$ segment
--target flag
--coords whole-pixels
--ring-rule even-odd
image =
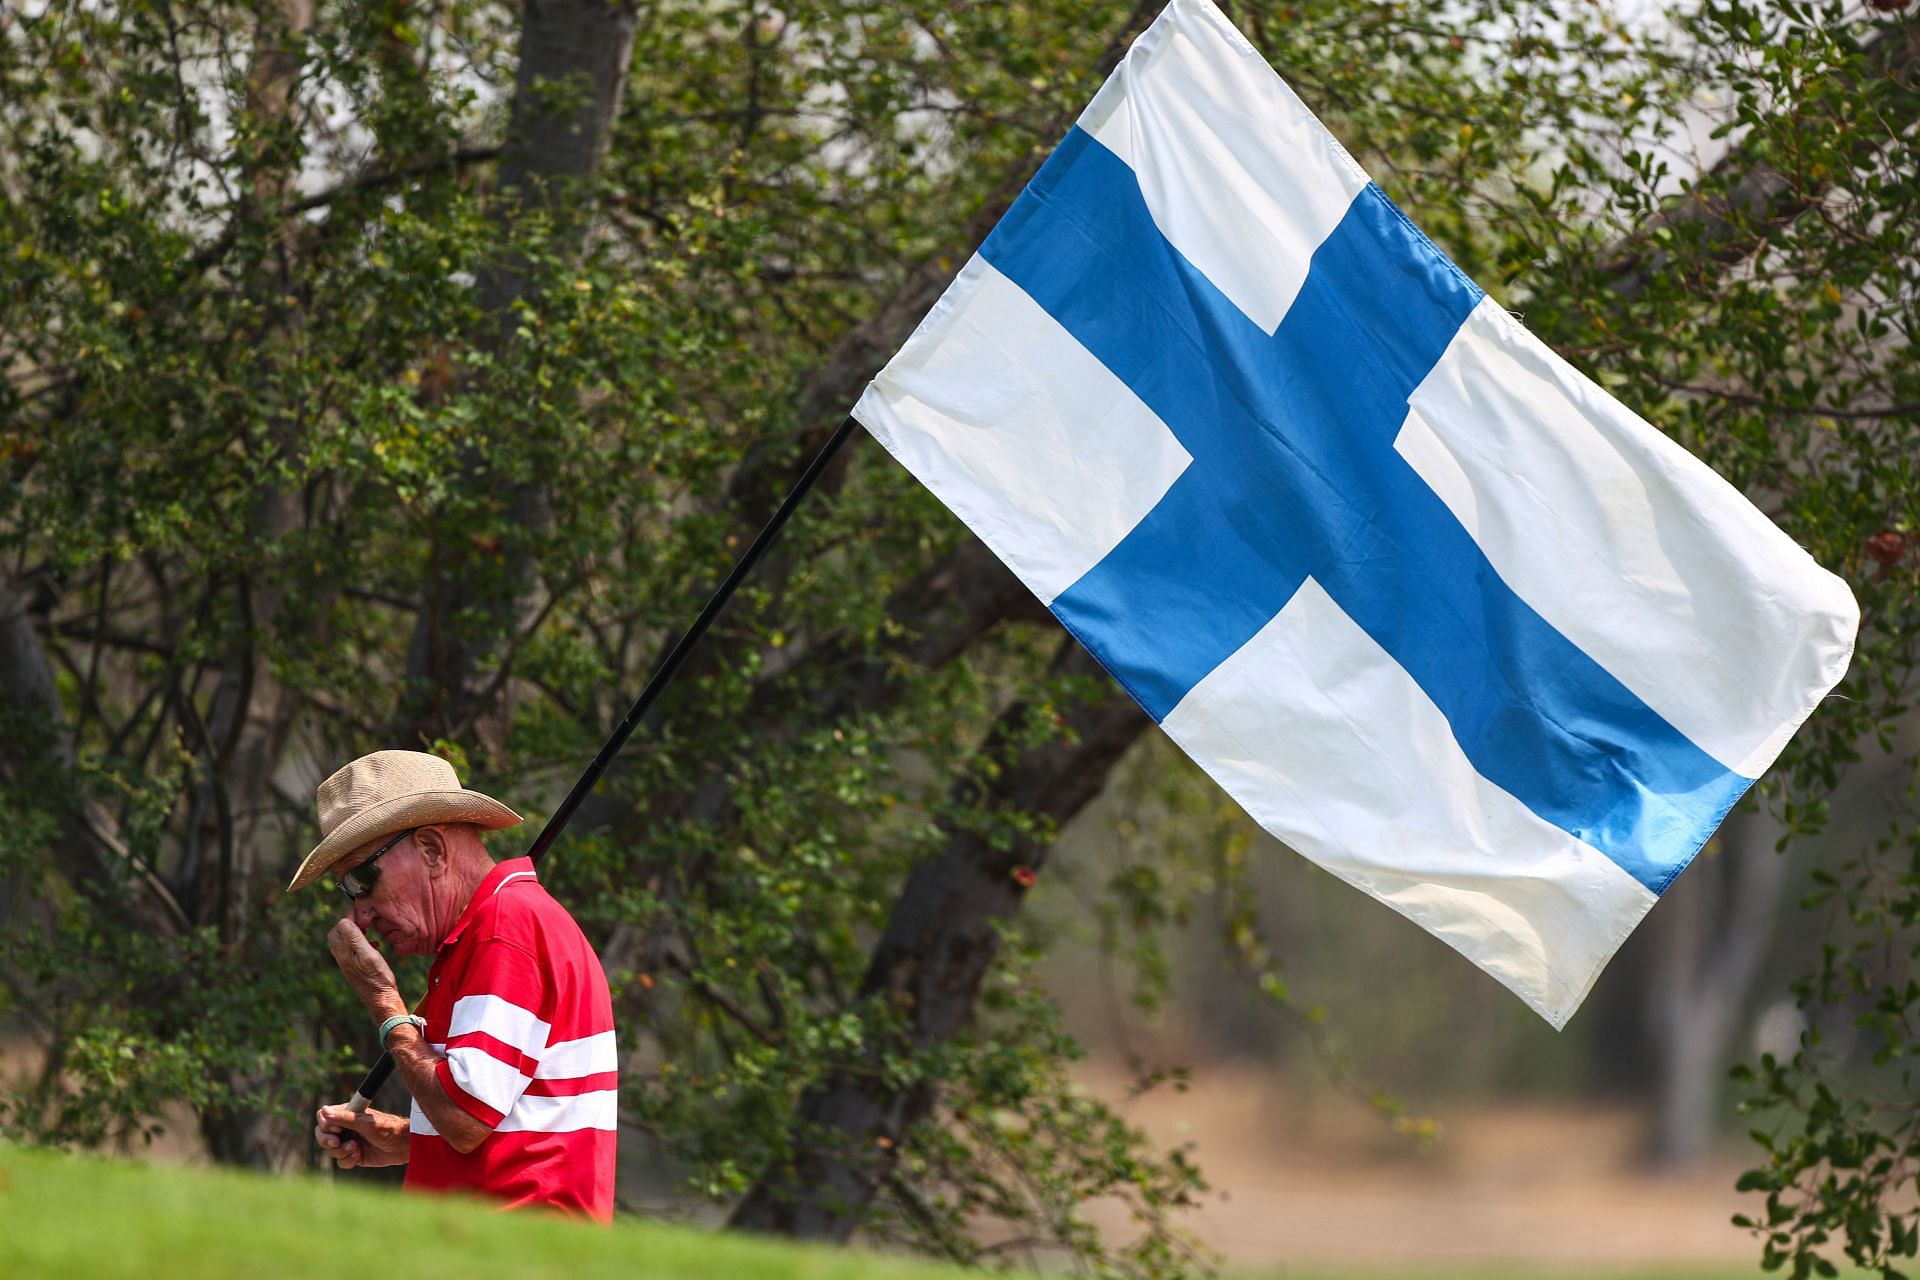
[[[1302,855],[1410,917],[1497,978],[1558,1028],[1575,1011],[1608,959],[1848,667],[1859,613],[1851,594],[1730,485],[1547,348],[1461,272],[1382,192],[1210,0],[1173,0],[1130,51],[997,227],[855,407],[858,421],[997,553],[1178,744],[1265,829]]]

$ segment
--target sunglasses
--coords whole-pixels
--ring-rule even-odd
[[[380,877],[380,868],[376,865],[382,856],[414,834],[419,828],[412,828],[397,834],[368,858],[349,870],[338,875],[338,888],[351,901],[356,901],[372,892]]]

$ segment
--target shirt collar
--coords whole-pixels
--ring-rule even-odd
[[[459,918],[437,949],[443,951],[457,942],[485,904],[501,889],[509,878],[519,875],[534,876],[534,865],[530,857],[521,857],[498,862],[476,888]]]

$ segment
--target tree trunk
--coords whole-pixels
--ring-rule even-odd
[[[950,829],[942,852],[915,868],[902,889],[861,987],[861,998],[882,997],[908,1020],[903,1051],[923,1050],[949,1040],[970,1020],[981,982],[998,951],[997,924],[1018,914],[1027,888],[1015,870],[1043,868],[1047,844],[1025,839],[1003,850],[973,832]],[[936,1099],[932,1081],[892,1085],[877,1053],[847,1065],[806,1093],[791,1132],[793,1159],[775,1160],[733,1212],[730,1228],[839,1242],[850,1237],[892,1167],[903,1131],[929,1114]],[[1016,808],[1064,824],[1099,793],[1113,767],[1151,722],[1126,694],[1108,680],[1095,698],[1066,712],[1063,736],[1018,754],[986,784],[968,779],[957,788],[962,804]],[[1027,721],[1034,708],[1020,703],[1001,716],[980,755],[994,758]],[[1054,675],[1098,675],[1100,667],[1070,638],[1054,660]]]
[[[526,0],[511,121],[501,167],[498,213],[504,227],[526,212],[540,209],[557,216],[560,244],[577,252],[588,229],[575,190],[591,181],[608,146],[624,86],[638,19],[632,0]],[[436,567],[410,642],[406,676],[409,694],[392,734],[395,744],[417,746],[440,736],[463,738],[470,732],[493,754],[500,751],[511,710],[511,681],[479,678],[484,660],[512,642],[537,617],[537,543],[553,522],[545,487],[529,482],[504,495],[516,535],[505,553],[504,576],[473,548],[449,548],[446,562]],[[482,274],[476,286],[483,306],[494,319],[493,349],[505,349],[515,330],[513,306],[530,288],[524,263],[509,259]],[[473,611],[487,619],[468,636],[456,629],[456,618]]]
[[[1781,833],[1779,825],[1761,812],[1743,809],[1731,814],[1710,846],[1675,883],[1646,922],[1653,961],[1646,1012],[1655,1083],[1654,1127],[1650,1154],[1657,1167],[1676,1170],[1690,1166],[1708,1154],[1719,1122],[1722,1084],[1732,1044],[1777,931],[1781,902],[1789,879],[1790,859],[1773,849]]]
[[[284,592],[262,585],[268,575],[247,570],[235,585],[234,634],[221,658],[220,672],[204,717],[187,689],[176,687],[169,695],[199,768],[190,790],[181,878],[195,923],[213,926],[234,957],[242,956],[248,922],[254,919],[262,860],[278,871],[277,850],[263,847],[260,822],[269,806],[271,780],[285,746],[300,699],[278,681],[259,651],[258,639],[273,628]],[[274,147],[275,135],[297,137],[302,127],[295,93],[303,62],[303,42],[314,21],[314,0],[279,0],[260,16],[245,103],[262,143],[242,161],[256,215],[278,217],[297,180],[296,149]],[[296,1148],[274,1110],[253,1100],[276,1092],[278,1082],[269,1077],[241,1076],[226,1081],[237,1101],[201,1110],[200,1128],[211,1156],[222,1163],[266,1170],[283,1166]],[[250,540],[262,565],[269,565],[278,545],[302,520],[297,494],[277,489],[262,493],[249,513]],[[294,262],[282,254],[269,277],[254,287],[275,297],[296,288]],[[282,416],[273,423],[270,449],[292,453],[295,425]],[[299,320],[288,314],[262,341],[287,340]]]

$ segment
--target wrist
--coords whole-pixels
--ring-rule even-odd
[[[387,1048],[390,1036],[399,1028],[410,1026],[424,1037],[425,1019],[403,1011],[385,1018],[379,1029],[378,1038],[383,1050]]]

